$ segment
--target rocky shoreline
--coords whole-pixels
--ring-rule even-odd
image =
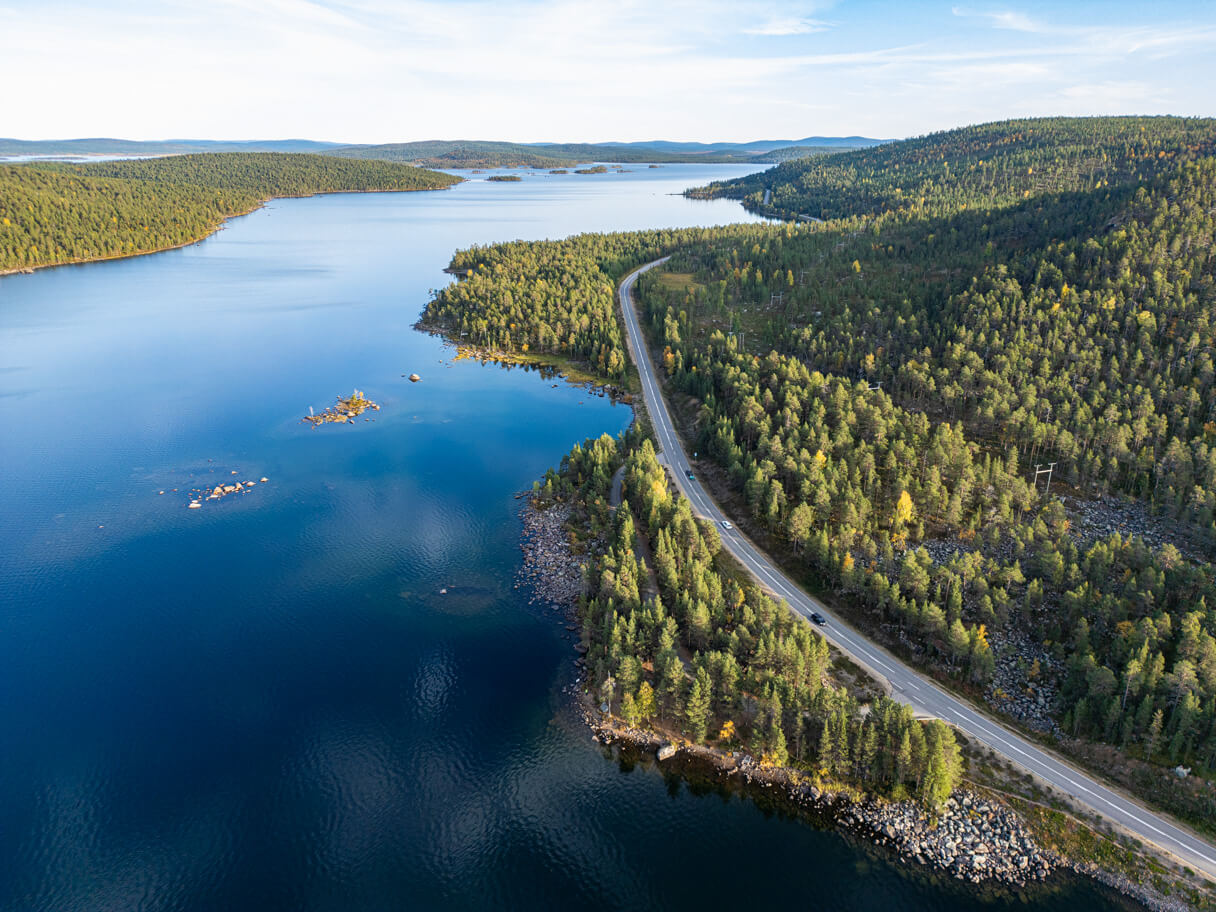
[[[725,776],[738,776],[741,782],[761,788],[779,788],[792,804],[832,819],[838,827],[894,852],[897,856],[977,885],[989,883],[1018,887],[1045,880],[1054,870],[1066,865],[1055,854],[1039,846],[1012,810],[966,789],[957,789],[939,814],[932,815],[914,801],[890,802],[874,798],[856,799],[848,790],[817,787],[809,776],[788,768],[763,766],[750,755],[739,752],[724,753],[706,746],[671,742],[653,731],[629,728],[590,705],[582,705],[582,714],[599,744],[627,744],[647,752],[653,751],[660,763],[677,758],[707,763]]]
[[[528,504],[520,512],[523,528],[521,539],[524,561],[516,588],[526,585],[534,592],[532,603],[547,602],[556,607],[573,611],[583,590],[583,561],[573,552],[566,527],[571,513],[570,505],[555,503],[543,509],[539,508],[529,495]]]
[[[937,873],[979,886],[1025,889],[1046,881],[1055,871],[1068,871],[1093,879],[1155,912],[1191,912],[1192,907],[1180,898],[1163,895],[1150,886],[1089,863],[1076,863],[1038,844],[1014,810],[995,799],[967,789],[956,790],[940,813],[932,816],[914,801],[891,802],[873,798],[858,799],[848,790],[816,787],[808,776],[787,768],[762,766],[751,756],[740,752],[724,753],[709,747],[671,741],[658,732],[629,727],[599,710],[582,691],[582,673],[569,689],[597,744],[626,746],[655,756],[657,763],[680,762],[697,765],[756,789],[777,789],[790,804],[888,851],[905,861],[914,862]]]
[[[858,799],[850,789],[817,786],[808,775],[788,768],[763,765],[745,752],[724,752],[705,745],[692,744],[649,729],[631,727],[596,705],[584,686],[586,671],[582,657],[575,660],[579,671],[567,690],[597,744],[615,745],[654,755],[658,764],[681,763],[699,767],[752,788],[777,790],[791,806],[834,822],[837,827],[937,873],[973,884],[1022,889],[1044,882],[1056,870],[1069,870],[1096,880],[1156,912],[1187,912],[1191,907],[1177,898],[1163,896],[1148,886],[1090,864],[1075,863],[1038,844],[1017,814],[1001,801],[967,789],[957,789],[940,812],[934,816],[914,801],[891,802],[871,797]],[[528,493],[528,503],[521,512],[524,561],[515,587],[532,589],[531,601],[564,613],[567,631],[577,632],[577,603],[583,589],[584,556],[575,554],[567,526],[572,512],[568,504],[557,503],[541,508]]]

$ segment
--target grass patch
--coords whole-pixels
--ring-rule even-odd
[[[695,291],[704,288],[703,284],[696,282],[692,273],[683,273],[663,271],[658,271],[656,274],[659,285],[666,290],[681,292],[691,290]]]

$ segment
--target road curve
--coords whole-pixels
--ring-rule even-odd
[[[630,353],[640,376],[644,398],[660,451],[659,460],[670,468],[677,486],[692,504],[694,512],[716,524],[724,547],[767,589],[807,619],[815,611],[827,618],[827,625],[815,629],[886,685],[893,698],[911,706],[916,713],[945,720],[968,737],[985,745],[1102,816],[1216,881],[1216,846],[1106,786],[964,702],[919,673],[839,620],[830,610],[791,581],[737,529],[724,527],[727,518],[695,479],[690,479],[691,467],[662,395],[637,317],[632,291],[638,275],[668,260],[666,256],[634,270],[623,279],[618,289]]]

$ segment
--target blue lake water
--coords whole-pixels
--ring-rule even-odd
[[[955,884],[936,882],[834,832],[771,814],[741,797],[698,794],[646,763],[626,771],[592,742],[563,695],[575,657],[562,623],[516,588],[520,502],[513,497],[580,439],[626,428],[629,409],[534,372],[452,361],[451,348],[411,328],[454,250],[475,243],[603,230],[728,223],[748,218],[735,203],[685,201],[681,189],[748,170],[729,166],[635,167],[626,175],[529,175],[519,184],[474,180],[445,192],[332,196],[275,202],[193,247],[140,258],[0,278],[0,910],[329,910],[754,907],[763,903],[850,910],[1111,908],[1118,900],[1083,880],[1065,879],[1027,896],[980,897]],[[357,387],[383,406],[372,421],[313,429],[299,419]],[[265,477],[251,492],[188,510],[190,489]]]

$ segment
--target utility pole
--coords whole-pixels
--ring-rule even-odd
[[[1040,475],[1046,474],[1047,478],[1045,492],[1045,497],[1049,497],[1050,487],[1050,483],[1054,466],[1058,463],[1052,462],[1046,468],[1042,468],[1042,464],[1035,464],[1035,473],[1034,484],[1037,489],[1037,482]]]

